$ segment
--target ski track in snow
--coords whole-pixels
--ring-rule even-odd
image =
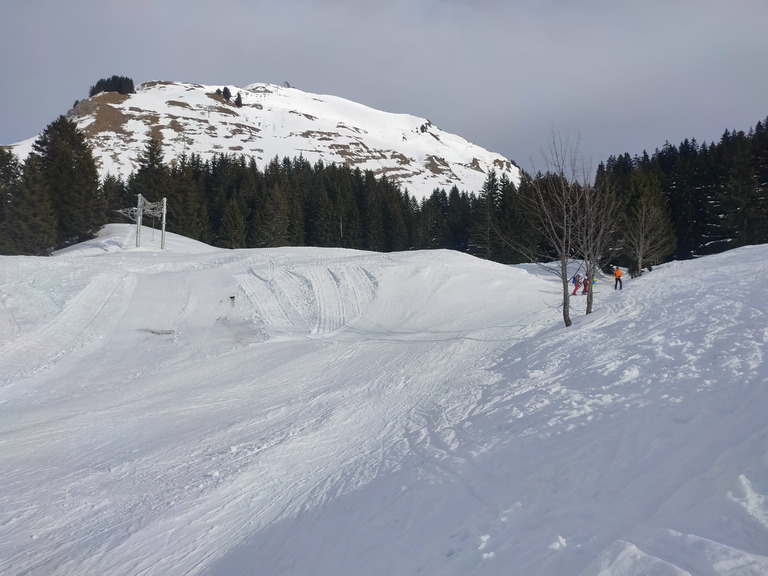
[[[309,574],[318,567],[311,554],[297,558],[290,550],[303,543],[320,554],[314,522],[327,521],[323,574],[377,573],[372,560],[393,573],[468,574],[768,574],[768,463],[764,443],[768,428],[754,428],[766,406],[764,354],[768,333],[765,308],[747,304],[766,301],[767,288],[739,275],[727,255],[663,266],[616,291],[601,277],[594,315],[583,317],[578,296],[572,300],[574,327],[559,326],[556,283],[547,277],[446,252],[378,254],[329,249],[214,250],[173,239],[168,253],[131,248],[128,227],[115,226],[89,250],[69,251],[48,259],[5,258],[0,273],[0,447],[4,461],[0,499],[0,574],[234,574],[240,555],[271,573]],[[363,552],[370,540],[395,547],[379,557],[344,549],[344,541]],[[378,537],[353,528],[355,521],[395,527]],[[713,522],[710,509],[732,520]],[[764,260],[753,275],[768,273]],[[660,414],[649,424],[642,415]],[[646,494],[652,482],[659,496]]]

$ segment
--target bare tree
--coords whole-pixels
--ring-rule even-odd
[[[569,265],[574,255],[577,243],[580,219],[580,206],[578,158],[577,154],[578,146],[572,146],[553,132],[551,138],[549,151],[543,154],[547,168],[546,174],[540,174],[530,181],[530,192],[526,195],[528,208],[538,225],[542,240],[548,255],[536,254],[534,260],[561,280],[562,288],[562,305],[563,319],[566,327],[571,326],[570,307]]]
[[[575,264],[580,271],[584,266],[588,283],[587,314],[592,312],[594,294],[590,280],[595,277],[599,268],[610,258],[617,228],[618,204],[614,191],[606,179],[596,186],[591,183],[588,169],[579,163],[578,146],[572,146],[553,131],[549,150],[543,153],[547,168],[546,174],[538,173],[534,179],[524,173],[520,190],[520,200],[540,236],[540,242],[533,247],[515,241],[496,227],[496,233],[502,241],[547,271],[556,275],[561,280],[563,319],[566,327],[571,326],[570,310],[571,280]]]
[[[592,185],[586,180],[582,182],[580,193],[580,226],[577,243],[578,251],[584,261],[588,285],[586,313],[591,314],[594,300],[593,281],[598,271],[610,258],[612,254],[611,248],[615,244],[619,215],[619,203],[609,179],[604,178],[596,185]]]

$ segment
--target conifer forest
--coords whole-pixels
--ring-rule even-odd
[[[340,247],[384,252],[420,249],[452,249],[503,263],[528,262],[535,253],[545,258],[549,247],[530,197],[541,182],[557,177],[583,194],[609,195],[613,204],[611,237],[600,264],[620,264],[639,274],[645,268],[672,259],[686,259],[768,241],[768,117],[747,131],[725,131],[719,142],[698,144],[694,138],[675,145],[668,142],[650,154],[632,157],[627,153],[609,157],[587,181],[572,180],[568,174],[524,173],[519,185],[490,172],[481,190],[437,189],[427,198],[417,199],[383,176],[342,165],[307,162],[303,157],[275,158],[263,167],[247,157],[221,154],[205,161],[196,155],[165,159],[161,143],[151,138],[144,146],[137,170],[124,181],[111,175],[100,179],[88,145],[74,123],[62,116],[50,124],[34,144],[33,152],[23,163],[8,150],[0,149],[0,254],[42,255],[96,235],[103,223],[128,221],[118,210],[135,206],[138,193],[152,203],[167,197],[167,230],[212,245],[230,249],[287,246]]]

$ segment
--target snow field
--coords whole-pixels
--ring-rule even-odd
[[[606,278],[599,279],[595,314],[582,316],[583,300],[573,299],[574,327],[561,328],[557,281],[534,268],[502,266],[448,251],[379,254],[331,249],[216,250],[169,234],[165,253],[150,230],[143,231],[144,247],[135,249],[132,226],[109,225],[100,238],[47,258],[0,258],[0,482],[0,573],[17,574],[410,574],[621,575],[632,574],[768,574],[768,453],[765,282],[768,258],[765,247],[751,247],[696,261],[662,265],[614,293]]]

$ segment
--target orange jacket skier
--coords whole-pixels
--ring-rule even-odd
[[[614,271],[614,276],[615,280],[614,287],[615,291],[617,289],[621,290],[623,289],[623,285],[621,277],[622,277],[622,273],[619,267],[617,266]]]

